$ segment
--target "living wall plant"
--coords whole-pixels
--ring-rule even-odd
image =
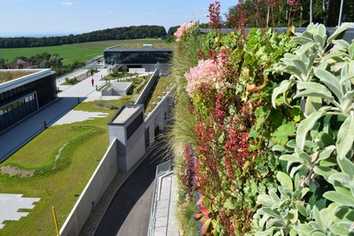
[[[286,54],[282,60],[274,67],[276,71],[290,74],[290,79],[282,82],[278,88],[274,89],[272,100],[274,106],[281,104],[290,106],[294,104],[301,104],[305,117],[297,126],[295,139],[290,140],[286,145],[273,147],[280,153],[280,160],[285,161],[287,174],[279,172],[282,177],[278,179],[280,186],[293,185],[293,192],[307,190],[300,198],[292,198],[290,193],[284,194],[281,187],[268,189],[268,194],[258,196],[258,202],[261,206],[254,219],[254,233],[261,235],[350,235],[354,233],[353,221],[354,217],[354,195],[353,182],[354,166],[353,162],[354,122],[354,87],[352,81],[354,77],[354,43],[348,43],[339,38],[351,25],[345,24],[327,39],[325,26],[321,25],[310,25],[305,32],[296,38],[300,46],[291,54]],[[281,209],[275,202],[265,201],[268,197],[272,199],[276,198],[281,202],[288,203]],[[277,223],[281,217],[294,220],[281,224]],[[281,101],[277,98],[283,94]]]

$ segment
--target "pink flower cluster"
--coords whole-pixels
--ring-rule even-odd
[[[181,41],[181,40],[185,34],[189,32],[191,29],[197,25],[197,23],[192,21],[192,22],[182,24],[177,30],[174,35],[176,38],[176,42]]]
[[[289,6],[295,6],[299,4],[299,1],[297,0],[288,0],[287,2]]]
[[[186,89],[189,95],[192,96],[193,92],[204,86],[209,86],[207,87],[215,88],[219,85],[221,86],[223,80],[225,76],[225,70],[224,66],[226,62],[226,56],[223,51],[214,59],[200,60],[196,67],[190,69],[190,71],[185,74],[187,81],[187,85]]]

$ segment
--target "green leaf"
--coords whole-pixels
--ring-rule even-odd
[[[314,112],[319,110],[322,106],[322,99],[318,97],[307,97],[305,106],[305,110],[304,112],[305,116],[308,116]]]
[[[335,32],[327,39],[327,43],[330,44],[331,44],[333,40],[337,39],[337,37],[338,37],[344,32],[349,29],[354,27],[354,24],[352,23],[344,23],[338,28],[337,28]]]
[[[347,221],[341,221],[332,225],[330,230],[331,230],[332,233],[336,235],[350,235],[350,233],[352,233],[353,222]]]
[[[276,144],[285,145],[288,141],[289,137],[294,136],[296,131],[296,128],[294,123],[293,122],[289,122],[280,126],[272,135],[272,140],[274,144]]]
[[[277,179],[283,187],[290,191],[293,191],[293,183],[291,179],[286,173],[282,172],[278,172],[276,178],[277,176]]]
[[[315,74],[318,79],[322,82],[330,89],[332,93],[334,93],[336,97],[340,100],[341,100],[343,96],[343,91],[342,93],[340,82],[338,78],[329,72],[321,69],[315,69]]]
[[[272,97],[272,104],[275,109],[276,107],[276,100],[279,95],[284,94],[285,94],[286,91],[289,90],[289,89],[293,83],[291,80],[283,80],[278,87],[273,90]]]
[[[339,158],[344,159],[347,154],[350,150],[352,150],[354,139],[354,116],[350,115],[344,122],[341,126],[338,132],[337,140],[336,144],[337,154]]]
[[[334,191],[328,191],[330,192],[326,192],[323,196],[327,199],[335,203],[339,206],[343,206],[354,207],[354,198],[351,193],[350,191],[345,192],[347,193]]]
[[[297,84],[298,92],[294,97],[294,99],[301,97],[318,97],[331,100],[334,98],[333,97],[330,91],[323,85],[319,83],[313,82],[305,82],[299,81]]]
[[[346,158],[338,158],[337,161],[339,165],[341,170],[346,174],[352,178],[354,178],[354,166],[353,162]]]
[[[296,137],[296,144],[298,149],[302,151],[304,149],[306,138],[308,133],[315,125],[318,120],[325,114],[326,110],[327,109],[322,109],[318,111],[313,113],[307,118],[300,123],[297,130]]]
[[[237,209],[236,208],[236,206],[237,205],[233,204],[232,199],[228,198],[225,202],[224,204],[224,208],[231,210]]]
[[[289,173],[290,167],[293,165],[291,164],[298,163],[302,163],[304,162],[303,159],[299,158],[294,152],[293,154],[289,154],[280,156],[279,160],[287,161],[287,170]]]
[[[329,158],[335,149],[335,146],[333,145],[329,146],[328,146],[319,154],[319,158],[318,161],[325,160]]]

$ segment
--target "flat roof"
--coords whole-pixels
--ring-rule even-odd
[[[21,70],[0,70],[0,84],[6,82],[23,77],[27,75],[29,75],[34,73],[37,71]]]
[[[112,123],[123,124],[127,122],[131,116],[141,109],[141,107],[139,106],[126,106],[116,118],[114,119]]]
[[[49,76],[55,74],[55,72],[48,68],[44,69],[0,69],[0,76],[2,75],[1,74],[8,79],[4,80],[4,82],[0,82],[0,93],[2,93],[38,80]]]
[[[172,49],[166,48],[153,48],[149,47],[137,48],[125,48],[115,47],[113,48],[108,48],[104,51],[107,52],[172,52]]]

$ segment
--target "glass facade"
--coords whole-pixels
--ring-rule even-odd
[[[10,126],[17,121],[22,119],[25,117],[38,109],[37,97],[35,93],[32,93],[20,98],[19,98],[12,102],[1,107],[0,108],[0,130],[4,129]]]
[[[13,89],[2,93],[0,93],[0,132],[14,124],[30,114],[36,111],[56,98],[57,91],[55,77],[53,75]]]
[[[112,65],[123,64],[127,65],[146,64],[155,64],[159,63],[162,64],[166,64],[170,63],[172,56],[172,51],[165,50],[159,51],[156,50],[152,51],[115,51],[111,50],[113,51],[105,51],[104,54],[106,64]]]

